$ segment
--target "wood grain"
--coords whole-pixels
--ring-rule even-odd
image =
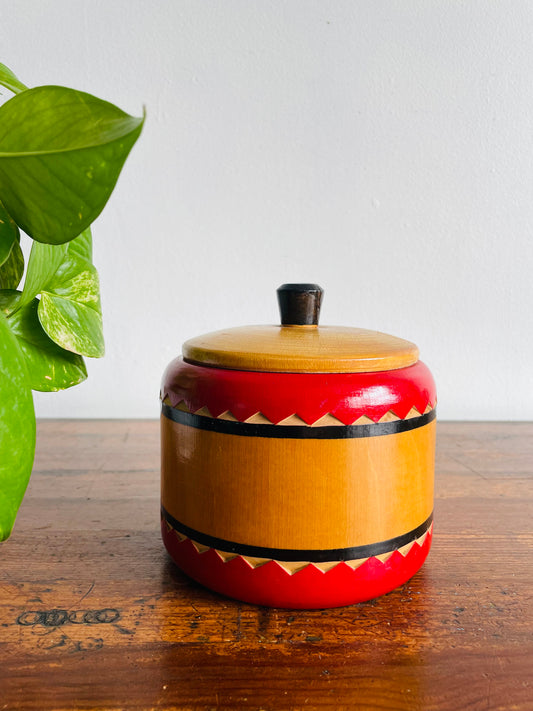
[[[300,549],[330,549],[366,545],[394,538],[414,529],[426,520],[433,511],[435,432],[435,421],[409,431],[378,437],[335,439],[277,439],[232,436],[179,424],[162,415],[162,503],[166,510],[181,523],[202,533],[229,541],[273,548]]]
[[[159,422],[46,421],[39,423],[36,467],[12,538],[0,548],[0,709],[258,709],[483,710],[530,711],[533,707],[533,423],[438,423],[435,529],[434,546],[424,567],[407,585],[376,601],[329,611],[269,610],[227,600],[198,587],[174,569],[159,539]]]
[[[419,351],[415,344],[394,336],[375,331],[357,328],[330,326],[266,326],[236,327],[199,336],[185,342],[182,349],[183,355],[188,361],[198,364],[248,371],[305,373],[321,372],[326,373],[351,373],[385,371],[407,367],[417,362]]]

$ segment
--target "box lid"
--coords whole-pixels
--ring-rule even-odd
[[[412,342],[377,331],[348,327],[317,325],[323,291],[317,284],[283,284],[277,291],[281,316],[281,325],[265,325],[230,328],[196,337],[184,343],[182,351],[186,361],[213,367],[260,372],[325,373],[371,372],[393,370],[410,366],[418,361],[418,348]]]

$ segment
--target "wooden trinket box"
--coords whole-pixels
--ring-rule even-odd
[[[431,545],[432,528],[436,400],[435,384],[428,368],[419,359],[415,344],[383,333],[355,328],[318,326],[322,290],[314,284],[286,284],[278,289],[282,325],[231,328],[191,339],[183,345],[183,356],[171,362],[164,375],[161,393],[162,491],[162,536],[168,552],[185,573],[213,590],[246,602],[286,608],[324,608],[357,603],[386,593],[408,580],[422,565]]]

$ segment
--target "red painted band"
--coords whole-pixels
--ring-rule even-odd
[[[213,548],[200,554],[189,539],[181,541],[173,530],[168,530],[166,523],[162,520],[162,536],[168,552],[180,568],[193,579],[211,589],[224,595],[243,601],[266,606],[299,609],[318,609],[348,605],[372,599],[389,592],[406,582],[420,569],[430,549],[432,536],[431,527],[421,545],[416,542],[404,556],[396,550],[384,563],[373,556],[354,569],[342,561],[326,573],[311,564],[296,573],[290,574],[274,560],[254,568],[240,555],[225,563]]]
[[[376,423],[391,410],[402,420],[414,406],[422,415],[428,405],[434,408],[436,401],[435,383],[428,368],[420,361],[409,367],[395,370],[369,373],[272,373],[230,370],[193,365],[178,358],[171,362],[164,374],[161,393],[163,399],[168,398],[173,408],[183,401],[191,413],[206,407],[214,418],[228,411],[241,423],[259,411],[275,424],[296,413],[309,426],[328,413],[346,425],[351,425],[363,414]]]

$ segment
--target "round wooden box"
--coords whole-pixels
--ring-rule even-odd
[[[418,347],[407,341],[378,332],[352,328],[317,326],[322,289],[312,284],[289,284],[278,289],[283,325],[233,328],[192,339],[184,344],[182,357],[171,362],[164,375],[161,393],[162,488],[161,492],[162,534],[167,551],[186,574],[213,590],[250,603],[287,608],[324,608],[357,603],[386,593],[408,580],[421,566],[429,551],[432,529],[436,398],[434,381],[427,367],[418,360]]]

